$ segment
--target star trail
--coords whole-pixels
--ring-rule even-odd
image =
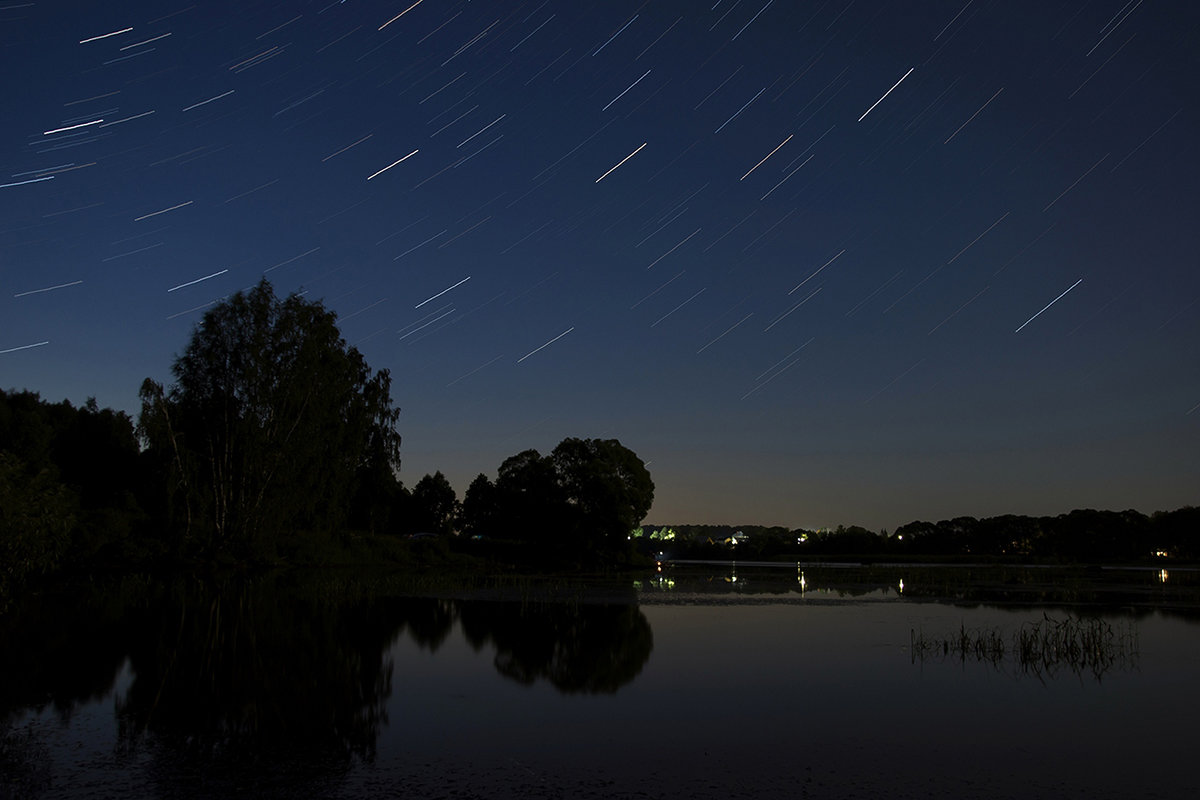
[[[1200,119],[1200,4],[1114,0],[765,3],[519,2],[130,2],[0,3],[0,369],[0,386],[136,411],[142,378],[170,381],[169,366],[206,308],[267,275],[279,293],[301,292],[339,312],[344,337],[392,377],[403,437],[403,481],[441,469],[459,489],[525,447],[548,451],[565,436],[616,438],[652,464],[657,496],[648,521],[896,527],[912,520],[1013,513],[1056,514],[1077,507],[1163,509],[1196,503],[1200,477]]]

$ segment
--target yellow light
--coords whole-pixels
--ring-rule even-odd
[[[1167,569],[1163,569],[1158,572],[1158,577],[1161,583],[1166,583],[1169,577]]]

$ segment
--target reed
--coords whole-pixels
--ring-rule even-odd
[[[1072,617],[1054,618],[1043,612],[1042,619],[1025,623],[1007,636],[998,628],[968,629],[963,625],[952,635],[932,636],[910,628],[910,653],[913,664],[919,660],[956,658],[961,662],[971,661],[989,663],[998,668],[1014,666],[1019,673],[1044,678],[1053,676],[1065,669],[1077,675],[1090,674],[1097,680],[1114,668],[1127,669],[1136,666],[1138,639],[1136,629],[1129,622],[1120,627],[1098,617]]]

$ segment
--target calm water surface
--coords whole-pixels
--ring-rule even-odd
[[[564,581],[431,592],[400,583],[327,578],[157,582],[133,579],[35,599],[1,622],[3,686],[0,690],[0,797],[505,797],[708,796],[837,797],[884,793],[904,797],[1194,797],[1200,787],[1194,762],[1196,720],[1200,718],[1200,628],[1194,600],[1196,573],[1046,571],[990,568],[770,568],[688,565],[633,583],[586,584]],[[930,649],[921,658],[911,643],[986,634],[1006,641],[1048,618],[1104,619],[1120,645],[1101,666],[1063,660],[1025,665],[1012,653],[980,659]]]

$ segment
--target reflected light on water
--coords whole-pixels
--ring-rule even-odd
[[[798,576],[797,581],[799,585],[802,595],[806,590],[807,584],[804,573],[803,571],[799,569],[799,564],[798,567]]]
[[[1159,582],[1165,584],[1168,580],[1169,575],[1167,569],[1161,569],[1158,573]]]
[[[900,578],[898,586],[898,590],[900,594],[903,594],[904,588],[904,580]]]

